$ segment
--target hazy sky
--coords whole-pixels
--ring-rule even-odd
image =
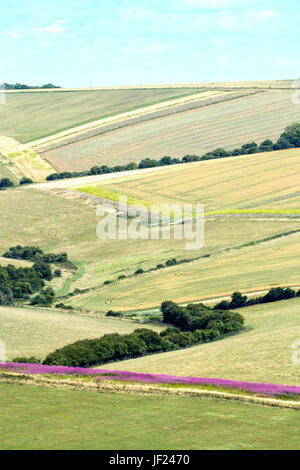
[[[52,82],[65,87],[190,82],[296,78],[300,77],[300,0],[99,0],[0,0],[0,82],[38,84]]]

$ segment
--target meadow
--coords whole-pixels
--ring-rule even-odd
[[[218,147],[232,149],[253,140],[259,143],[267,138],[277,139],[287,125],[299,121],[300,115],[299,107],[292,102],[292,91],[280,90],[267,90],[257,94],[209,105],[204,107],[139,123],[98,136],[83,140],[45,153],[44,157],[59,171],[79,171],[88,169],[94,165],[112,165],[123,164],[133,161],[139,161],[147,157],[158,159],[166,155],[181,157],[188,154],[194,154],[201,155]]]
[[[136,323],[126,320],[115,319],[104,317],[83,316],[53,309],[24,308],[15,306],[16,307],[0,307],[1,327],[1,340],[5,342],[6,348],[7,360],[11,360],[16,357],[29,357],[33,356],[43,359],[49,353],[68,344],[81,339],[102,337],[105,334],[113,333],[117,332],[121,334],[130,333],[140,326]],[[160,326],[150,326],[156,331],[160,330]]]
[[[296,351],[292,347],[293,343],[300,339],[300,327],[299,318],[300,298],[249,307],[236,310],[244,316],[246,331],[240,334],[223,340],[197,346],[188,349],[154,355],[110,364],[108,368],[118,370],[129,370],[133,372],[161,373],[187,376],[206,377],[257,382],[283,383],[289,385],[300,385],[300,366],[292,363],[292,354]]]
[[[299,434],[298,417],[296,411],[244,404],[191,398],[128,395],[82,391],[62,390],[24,386],[0,384],[1,412],[1,423],[5,430],[0,439],[0,449],[65,450],[128,450],[166,449],[170,450],[239,449],[299,449]]]
[[[201,89],[174,89],[150,89],[104,90],[29,92],[6,93],[6,106],[1,106],[0,115],[0,135],[12,137],[23,144],[89,122],[126,111],[130,111],[138,108],[172,98],[188,95],[201,92]]]

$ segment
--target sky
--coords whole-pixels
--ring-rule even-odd
[[[274,79],[296,79],[300,77],[300,0],[96,0],[0,0],[0,83],[26,83],[32,85],[41,85],[49,82],[65,87],[107,86],[211,82]]]

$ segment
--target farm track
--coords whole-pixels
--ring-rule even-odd
[[[235,401],[243,403],[249,403],[257,405],[300,410],[300,403],[295,400],[287,400],[275,398],[268,398],[250,395],[210,390],[203,390],[190,387],[173,388],[167,386],[136,384],[122,383],[118,383],[106,381],[97,382],[93,381],[85,382],[79,379],[77,380],[48,378],[43,376],[35,376],[23,374],[0,372],[0,383],[5,384],[12,384],[31,385],[41,387],[94,391],[100,393],[106,392],[152,396],[172,396],[191,397],[201,399],[205,399],[227,401]]]

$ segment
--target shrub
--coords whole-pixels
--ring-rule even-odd
[[[29,178],[24,177],[20,180],[19,185],[24,185],[31,184],[34,182]]]
[[[4,190],[10,188],[14,186],[13,182],[8,178],[2,178],[0,181],[0,190]]]
[[[120,312],[108,311],[106,314],[107,317],[123,317],[123,314]]]
[[[36,358],[37,357],[32,357],[26,358],[28,357],[18,357],[13,359],[12,358],[12,363],[32,364],[41,364],[41,360]]]
[[[140,267],[137,271],[136,269],[135,275],[143,274],[144,272],[145,271],[141,268]]]

